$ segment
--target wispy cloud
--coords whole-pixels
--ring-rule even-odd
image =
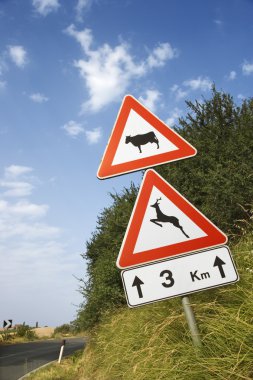
[[[78,0],[76,7],[76,17],[77,21],[81,22],[83,20],[83,16],[84,12],[88,10],[91,6],[94,1],[95,0]]]
[[[31,194],[34,187],[27,177],[26,175],[32,172],[33,169],[29,167],[17,165],[12,165],[4,169],[4,175],[2,179],[0,177],[0,192],[2,189],[2,193],[0,193],[0,196],[9,197],[25,197]]]
[[[0,89],[4,89],[6,86],[6,81],[4,81],[0,80]]]
[[[218,27],[219,25],[219,27],[223,25],[223,21],[219,19],[214,19],[213,21]]]
[[[43,16],[47,16],[49,13],[57,11],[60,6],[59,1],[57,0],[32,0],[33,7],[35,8],[35,11]]]
[[[179,53],[177,49],[171,47],[170,43],[160,43],[150,54],[147,59],[147,63],[150,68],[160,67],[165,65],[167,61],[175,58],[178,57]]]
[[[27,63],[28,62],[27,53],[24,47],[20,45],[10,45],[8,48],[9,55],[11,59],[19,68],[23,68]]]
[[[44,95],[40,93],[34,93],[29,96],[32,101],[36,103],[43,103],[48,101],[50,99]]]
[[[212,84],[211,80],[207,77],[204,78],[200,76],[198,78],[194,79],[187,80],[183,82],[184,85],[192,90],[199,90],[206,91],[211,89],[212,85]]]
[[[18,180],[12,181],[0,180],[0,189],[2,188],[4,191],[2,195],[6,197],[24,197],[28,196],[32,193],[33,187],[34,189],[33,185],[27,182],[23,181],[16,181]]]
[[[25,166],[17,165],[11,165],[7,167],[6,167],[4,171],[4,173],[5,177],[10,178],[16,178],[25,174],[30,173],[33,171],[33,168]]]
[[[76,122],[72,120],[69,121],[69,122],[63,125],[62,129],[64,129],[67,135],[73,138],[75,138],[81,134],[85,133],[84,132],[84,129],[81,124]]]
[[[182,116],[182,110],[180,110],[180,109],[176,107],[170,114],[166,121],[166,122],[168,125],[169,126],[173,126],[177,122],[178,118]]]
[[[153,69],[159,67],[164,66],[168,60],[176,58],[176,49],[173,49],[169,43],[163,43],[158,45],[148,54],[147,58],[138,62],[130,53],[130,45],[124,42],[114,47],[106,43],[98,47],[96,50],[92,49],[93,36],[91,30],[87,29],[80,31],[76,30],[75,25],[71,25],[64,31],[81,44],[84,53],[86,58],[75,61],[74,65],[79,71],[81,77],[84,81],[89,93],[89,99],[83,103],[82,108],[83,112],[87,111],[94,112],[98,111],[112,102],[119,101],[134,79],[136,80],[145,76]]]
[[[253,63],[250,63],[246,61],[242,64],[242,71],[243,75],[251,75],[253,72]]]
[[[171,91],[174,95],[176,100],[178,101],[182,99],[185,99],[188,94],[188,91],[187,91],[176,84],[175,84],[171,87],[170,91],[171,89]]]
[[[30,219],[37,219],[46,216],[49,209],[49,206],[45,204],[37,204],[28,200],[29,196],[31,195],[35,185],[32,182],[34,178],[30,176],[33,171],[33,168],[27,166],[15,165],[10,165],[4,169],[4,174],[2,178],[0,178],[0,231],[6,233],[5,237],[10,235],[13,236],[20,233],[25,230],[31,229],[35,232],[36,226],[40,229],[39,224],[30,226]],[[29,226],[26,226],[28,222]]]
[[[237,76],[237,75],[236,71],[232,70],[232,72],[231,70],[227,77],[228,80],[231,81],[235,80]]]
[[[139,99],[141,103],[145,106],[152,112],[156,112],[157,106],[157,104],[160,99],[162,94],[159,91],[155,90],[147,90],[144,96],[140,96]]]
[[[22,200],[17,202],[11,203],[5,200],[0,200],[0,212],[5,214],[5,219],[7,217],[6,216],[23,217],[35,218],[42,217],[46,215],[49,208],[48,205],[43,204],[41,205],[36,204],[28,202],[27,200]]]
[[[8,296],[4,294],[1,298],[1,305],[3,310],[10,310],[10,305],[15,305],[15,310],[11,307],[16,317],[15,323],[19,323],[25,320],[29,323],[34,323],[34,317],[30,309],[31,300],[33,300],[33,306],[40,317],[40,323],[48,324],[49,317],[45,306],[50,303],[53,314],[59,313],[59,308],[63,314],[69,314],[71,302],[78,303],[75,293],[76,283],[71,274],[78,273],[79,255],[73,252],[73,246],[68,241],[68,237],[60,227],[48,224],[47,219],[50,210],[49,205],[32,201],[28,197],[28,193],[24,199],[6,198],[0,189],[0,287],[8,290]],[[33,176],[29,177],[33,168],[16,165],[11,165],[5,169],[0,182],[7,181],[7,176],[9,182],[21,181],[25,180],[32,185]],[[56,306],[53,300],[56,292],[59,301]],[[60,322],[56,317],[53,326]],[[65,309],[66,299],[69,300]],[[40,294],[39,301],[36,295]],[[51,323],[55,318],[51,318]]]
[[[171,92],[175,98],[176,102],[186,98],[193,91],[209,91],[212,87],[212,82],[208,77],[204,77],[200,76],[198,77],[193,79],[189,79],[184,81],[180,87],[178,84],[174,84],[170,89]]]
[[[99,128],[95,128],[92,130],[86,130],[85,133],[88,143],[91,145],[98,143],[101,139],[102,135],[101,129]]]
[[[0,55],[0,75],[4,75],[3,74],[8,68],[6,63],[5,54],[1,54],[3,55]]]
[[[238,99],[243,101],[244,100],[246,99],[246,96],[242,94],[238,94],[237,97]]]

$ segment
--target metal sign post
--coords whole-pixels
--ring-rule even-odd
[[[195,347],[200,348],[202,347],[201,338],[200,340],[200,335],[196,321],[189,299],[187,296],[183,296],[185,297],[182,297],[182,303],[185,315],[191,334],[193,343]]]

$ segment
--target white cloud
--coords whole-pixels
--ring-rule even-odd
[[[44,95],[40,93],[34,93],[30,95],[30,98],[33,102],[38,103],[43,103],[48,101],[50,99]]]
[[[78,0],[76,7],[76,13],[77,21],[81,22],[83,19],[83,13],[91,7],[93,0]]]
[[[18,165],[11,165],[4,169],[4,177],[1,179],[0,177],[0,190],[3,189],[2,196],[9,197],[25,197],[31,194],[34,187],[31,182],[23,179],[34,170],[30,167]]]
[[[81,31],[77,31],[74,25],[70,25],[65,32],[76,39],[81,45],[87,59],[76,60],[74,64],[84,81],[89,93],[89,99],[82,104],[82,112],[88,111],[95,112],[112,102],[119,101],[133,80],[145,76],[151,69],[165,65],[166,61],[176,57],[176,53],[169,43],[161,44],[153,50],[145,60],[137,62],[130,53],[130,48],[129,44],[123,42],[115,47],[112,47],[106,43],[102,45],[96,50],[92,50],[91,46],[93,41],[92,30],[86,29]]]
[[[34,187],[30,181],[33,179],[28,177],[27,183],[21,180],[24,176],[28,176],[33,170],[31,167],[18,165],[12,165],[5,168],[3,179],[0,179],[0,190],[4,188],[4,192],[0,192],[0,233],[1,239],[5,240],[14,236],[21,236],[26,239],[28,234],[31,239],[39,237],[44,237],[47,239],[49,235],[55,236],[59,233],[59,229],[54,227],[48,226],[45,223],[37,222],[36,219],[45,217],[48,213],[49,207],[47,204],[38,204],[31,202],[27,199],[31,194]],[[5,197],[13,198],[11,201],[4,199]],[[15,202],[14,198],[19,198],[24,198]]]
[[[46,215],[49,208],[48,205],[43,204],[41,205],[31,203],[26,200],[22,200],[12,204],[4,200],[0,200],[0,209],[1,213],[4,213],[6,219],[7,214],[9,216],[7,217],[13,216],[21,218],[24,217],[35,218],[42,217]]]
[[[79,135],[83,133],[84,133],[84,129],[81,124],[76,122],[72,120],[69,121],[69,122],[65,124],[62,128],[63,129],[66,131],[67,135],[73,138],[75,138]]]
[[[28,196],[32,193],[33,187],[34,189],[33,185],[27,182],[15,181],[9,181],[11,182],[5,181],[0,181],[0,188],[4,188],[6,190],[3,192],[3,196],[8,197],[24,197]]]
[[[182,110],[180,110],[180,109],[176,107],[170,114],[167,120],[166,119],[166,124],[171,127],[171,126],[175,125],[175,124],[178,120],[179,116],[180,118],[182,114]]]
[[[243,75],[251,75],[253,72],[253,63],[250,63],[246,61],[242,64],[242,71]]]
[[[27,221],[23,222],[15,221],[13,215],[13,219],[9,219],[8,224],[0,222],[0,233],[2,236],[2,240],[5,240],[16,237],[20,238],[23,240],[28,240],[32,241],[38,239],[47,240],[58,237],[60,233],[60,229],[56,227],[50,226],[44,223],[33,223],[35,222],[28,223]]]
[[[231,70],[228,76],[228,80],[232,81],[236,79],[237,75],[236,71],[232,70],[232,72]]]
[[[238,94],[237,97],[238,99],[243,101],[243,100],[247,99],[245,98],[247,97],[242,94]]]
[[[80,43],[81,46],[85,53],[87,53],[90,51],[90,47],[93,41],[92,31],[89,29],[87,29],[87,28],[81,31],[78,31],[76,30],[74,25],[72,24],[67,28],[66,27],[65,32],[69,35],[75,38],[78,43]]]
[[[6,86],[6,81],[1,81],[0,79],[0,89],[4,89]]]
[[[222,21],[219,19],[215,19],[214,22],[216,25],[221,26],[223,25],[223,21]]]
[[[112,49],[109,45],[105,44],[96,51],[90,52],[88,60],[80,60],[75,62],[75,67],[78,68],[81,76],[84,80],[90,96],[89,100],[83,103],[82,108],[83,111],[97,111],[112,102],[118,101],[126,91],[132,79],[140,77],[144,75],[145,69],[142,64],[139,65],[134,63],[132,58],[128,51],[129,47],[125,44],[122,44]]]
[[[140,96],[139,99],[142,104],[148,108],[151,112],[155,112],[157,108],[157,103],[160,99],[161,98],[161,94],[159,91],[155,90],[147,90],[144,96]]]
[[[92,130],[86,130],[85,133],[87,140],[90,145],[95,144],[99,142],[102,136],[102,133],[100,128],[95,128]]]
[[[167,61],[175,58],[178,57],[178,50],[173,48],[172,47],[169,43],[160,43],[159,46],[154,49],[148,57],[147,62],[147,63],[150,68],[164,66],[166,62]]]
[[[196,79],[193,79],[187,80],[183,82],[183,85],[190,88],[192,90],[199,90],[206,91],[211,89],[212,85],[212,84],[211,80],[207,77],[203,78],[200,76]]]
[[[0,56],[0,75],[4,75],[3,74],[7,69],[8,68],[4,57]]]
[[[176,84],[172,86],[170,90],[174,94],[176,101],[180,101],[181,99],[185,99],[188,94],[188,91],[184,90]]]
[[[25,174],[30,173],[33,171],[33,168],[25,166],[17,165],[12,165],[10,166],[5,168],[4,173],[6,177],[15,177],[15,178]]]
[[[46,16],[50,13],[56,11],[57,11],[60,6],[59,1],[57,0],[33,0],[32,3],[36,11],[37,12],[44,16]]]
[[[19,68],[23,68],[27,63],[28,61],[27,57],[27,53],[23,46],[19,45],[12,45],[8,47],[9,55],[11,59]]]
[[[20,199],[4,199],[0,190],[0,287],[8,290],[1,296],[1,310],[6,310],[15,317],[15,324],[25,321],[33,325],[37,314],[40,318],[39,321],[41,325],[48,324],[55,326],[59,323],[59,315],[63,314],[61,323],[65,322],[67,318],[74,314],[74,308],[71,303],[77,304],[82,301],[77,298],[75,290],[78,286],[77,282],[73,278],[72,273],[77,274],[80,263],[79,253],[73,251],[73,241],[68,242],[68,237],[63,235],[64,231],[59,227],[48,224],[46,218],[50,209],[47,204],[39,204],[26,198]],[[26,176],[28,184],[35,178],[31,174],[33,170],[30,166],[12,165],[5,169],[0,182],[12,182],[14,188],[16,182]],[[49,302],[51,306],[49,315],[46,306]],[[57,297],[57,306],[52,300]],[[32,313],[35,308],[36,314]],[[55,314],[55,318],[50,317]]]

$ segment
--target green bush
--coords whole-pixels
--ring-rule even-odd
[[[218,226],[222,230],[231,236],[240,234],[240,220],[249,219],[253,196],[253,161],[252,157],[253,147],[253,99],[245,100],[240,107],[235,104],[232,97],[228,94],[216,91],[213,87],[212,99],[202,101],[186,102],[188,107],[187,117],[179,119],[179,125],[175,130],[199,151],[195,157],[160,166],[156,169],[162,176]]]
[[[54,335],[57,334],[70,334],[74,333],[75,328],[74,328],[73,324],[63,324],[63,325],[56,327],[54,331]]]
[[[105,313],[108,313],[111,309],[124,303],[125,299],[121,280],[120,273],[115,264],[128,221],[139,189],[132,184],[129,189],[124,189],[122,194],[110,194],[113,200],[112,206],[105,208],[98,218],[97,229],[90,240],[86,244],[86,252],[81,256],[86,260],[87,266],[88,282],[81,280],[81,285],[80,289],[84,297],[84,301],[79,310],[76,325],[79,330],[87,329],[95,325]]]
[[[16,335],[19,337],[23,337],[29,339],[27,340],[31,340],[36,339],[36,335],[34,331],[27,325],[22,325],[17,327]]]
[[[208,290],[192,294],[189,298],[195,314],[200,333],[203,346],[201,350],[196,350],[193,345],[188,326],[184,314],[180,297],[132,309],[125,307],[108,315],[94,330],[80,366],[79,375],[75,379],[98,380],[198,380],[226,380],[253,379],[253,326],[252,322],[253,298],[253,272],[252,268],[253,248],[253,234],[246,236],[241,242],[232,248],[233,255],[240,275],[240,281],[233,285],[222,286],[216,289]]]
[[[186,102],[189,110],[185,119],[179,119],[179,125],[176,129],[179,134],[197,148],[198,152],[196,156],[191,158],[156,167],[157,171],[196,207],[222,230],[231,237],[239,237],[242,233],[242,220],[249,221],[253,195],[253,161],[252,157],[253,147],[253,99],[245,100],[240,107],[235,104],[231,96],[213,88],[212,97],[208,100],[192,102]],[[87,264],[88,281],[80,280],[80,290],[84,297],[84,302],[79,308],[76,326],[80,329],[87,329],[96,325],[104,315],[125,303],[125,298],[119,271],[115,264],[138,191],[137,187],[133,183],[129,189],[124,189],[121,194],[111,195],[114,202],[99,215],[96,229],[91,238],[86,244],[86,251],[82,256]]]

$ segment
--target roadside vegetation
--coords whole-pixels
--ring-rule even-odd
[[[180,298],[166,301],[134,309],[127,308],[119,271],[116,267],[115,263],[138,191],[138,186],[133,184],[119,194],[111,194],[113,204],[104,210],[98,217],[96,229],[91,238],[86,244],[86,249],[82,256],[88,265],[87,280],[80,279],[80,290],[84,298],[83,304],[79,307],[77,318],[74,323],[76,330],[89,332],[90,342],[83,357],[65,368],[64,377],[57,377],[57,371],[40,379],[115,380],[154,380],[170,378],[174,380],[206,380],[221,379],[226,380],[253,379],[253,314],[253,219],[252,215],[253,195],[253,99],[244,100],[240,106],[236,105],[229,94],[217,91],[213,88],[212,97],[201,101],[187,102],[188,113],[175,130],[199,150],[196,157],[161,166],[155,169],[183,195],[229,236],[229,244],[240,275],[240,281],[236,284],[194,294],[190,296],[200,330],[203,348],[196,351],[193,347],[187,324],[184,317]]]
[[[46,379],[55,380],[74,380],[78,379],[78,373],[79,363],[83,355],[83,351],[81,350],[76,352],[72,355],[62,360],[60,364],[56,362],[47,366],[42,369],[30,374],[28,377],[29,380],[42,380]]]
[[[253,99],[244,100],[241,106],[237,106],[229,94],[217,91],[214,87],[211,99],[187,103],[189,111],[185,119],[179,119],[179,126],[175,128],[179,134],[192,144],[199,151],[195,157],[175,162],[155,168],[163,178],[171,184],[216,225],[229,236],[230,243],[239,239],[250,220],[253,200]],[[104,210],[97,218],[97,227],[91,238],[86,244],[86,249],[82,256],[87,264],[87,274],[88,280],[80,280],[80,289],[85,300],[79,309],[76,324],[77,329],[83,330],[92,328],[100,321],[104,314],[125,305],[125,297],[122,286],[120,272],[115,264],[138,191],[138,186],[132,184],[128,189],[124,188],[121,194],[111,194],[112,205]]]
[[[13,343],[18,343],[32,341],[38,339],[38,337],[31,327],[27,325],[21,325],[16,328],[18,329],[12,329],[4,331],[1,332],[1,336],[0,343],[4,344]]]

